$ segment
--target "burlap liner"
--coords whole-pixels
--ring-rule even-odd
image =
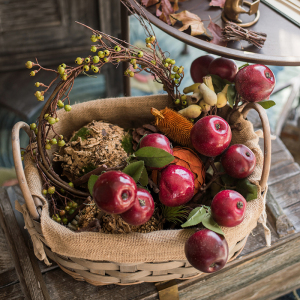
[[[163,230],[145,234],[141,233],[119,234],[114,235],[101,233],[87,232],[76,233],[52,220],[49,214],[48,205],[42,194],[42,184],[36,168],[30,157],[26,156],[24,161],[26,178],[32,195],[39,197],[45,203],[42,208],[41,223],[42,232],[46,242],[53,252],[64,256],[99,261],[109,261],[121,263],[156,262],[175,260],[185,260],[184,247],[185,242],[194,231],[193,229],[177,230]],[[59,111],[57,116],[61,119],[56,125],[55,130],[67,138],[76,130],[93,120],[105,120],[125,128],[131,128],[154,120],[150,112],[151,107],[161,109],[168,105],[168,95],[155,95],[153,96],[120,98],[97,100],[74,105],[71,112]],[[263,164],[263,155],[258,143],[259,136],[254,132],[252,124],[243,118],[240,112],[235,112],[231,119],[234,124],[240,123],[242,131],[234,130],[231,144],[242,143],[251,149],[256,157],[256,168],[249,178],[250,181],[258,186],[258,199],[248,202],[244,221],[234,228],[222,227],[230,249],[250,233],[256,226],[259,218],[265,210],[265,199],[261,195],[261,189],[259,185]],[[260,221],[265,223],[264,214]],[[221,113],[226,113],[226,107]]]

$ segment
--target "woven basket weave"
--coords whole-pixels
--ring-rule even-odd
[[[104,251],[93,256],[94,251],[76,252],[77,247],[69,248],[72,241],[72,235],[67,239],[63,236],[61,241],[57,235],[59,243],[55,243],[55,234],[59,234],[61,229],[66,231],[64,226],[51,222],[45,201],[41,193],[41,186],[32,184],[32,180],[27,178],[34,176],[40,181],[38,173],[30,158],[25,160],[25,168],[27,172],[25,177],[21,160],[19,140],[19,131],[22,127],[30,136],[31,132],[28,125],[22,121],[14,125],[12,137],[14,161],[19,182],[26,204],[18,208],[23,214],[26,226],[32,238],[36,256],[47,263],[46,255],[57,263],[63,270],[77,280],[86,281],[94,285],[117,284],[132,284],[144,282],[155,282],[176,279],[188,279],[201,274],[198,270],[194,269],[185,259],[183,249],[184,241],[192,234],[191,230],[181,230],[184,234],[179,244],[179,252],[169,256],[164,253],[158,253],[153,260],[146,258],[130,261],[131,249],[128,249],[127,258],[123,258],[118,253],[112,254]],[[149,97],[110,99],[98,100],[98,105],[101,109],[91,109],[88,114],[83,113],[78,121],[78,115],[72,115],[73,110],[80,113],[80,106],[86,110],[89,104],[81,104],[73,106],[72,112],[67,115],[66,125],[76,121],[77,128],[71,128],[70,134],[92,120],[103,119],[124,127],[130,123],[130,127],[132,127],[151,121],[150,108],[155,102],[158,109],[164,108],[168,103],[168,98],[164,96],[151,96]],[[264,147],[262,168],[257,172],[262,176],[257,183],[260,192],[265,191],[270,168],[271,150],[270,132],[268,120],[264,111],[261,106],[254,103],[248,103],[239,114],[245,118],[250,109],[255,109],[261,117],[264,134]],[[256,200],[260,205],[259,213],[246,231],[237,225],[236,234],[232,229],[224,228],[224,232],[229,245],[229,260],[234,259],[242,250],[246,242],[248,234],[256,225],[258,219],[263,212],[265,193]],[[104,109],[111,111],[111,117],[106,119],[103,113]],[[97,247],[105,249],[105,245],[100,243]],[[84,233],[75,233],[77,239]],[[134,241],[138,244],[138,235]],[[53,236],[49,235],[49,231],[53,232]],[[113,107],[109,106],[113,100]],[[141,233],[141,238],[146,235]],[[234,238],[230,238],[233,232]],[[169,240],[163,240],[167,244]],[[117,241],[115,247],[118,249]],[[128,235],[128,239],[133,238]],[[114,244],[109,246],[114,248]],[[79,240],[83,242],[88,240]],[[122,248],[123,252],[127,250]]]

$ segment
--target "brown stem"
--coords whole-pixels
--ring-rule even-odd
[[[84,175],[73,181],[73,183],[75,186],[79,186],[87,182],[88,182],[89,179],[91,175],[102,175],[100,174],[104,171],[119,170],[123,169],[126,165],[126,163],[124,163],[118,166],[109,168],[105,165],[103,165],[91,171]]]

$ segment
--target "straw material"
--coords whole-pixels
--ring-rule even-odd
[[[47,201],[43,201],[44,205],[42,209],[41,222],[41,229],[46,242],[50,249],[57,254],[73,258],[101,261],[107,261],[123,263],[163,262],[167,261],[186,260],[184,252],[184,244],[195,230],[163,230],[145,234],[137,233],[108,235],[103,233],[86,232],[76,233],[52,220],[49,214]],[[168,106],[168,95],[156,95],[154,96],[121,98],[97,100],[74,105],[71,112],[59,111],[57,116],[61,119],[55,126],[55,130],[67,138],[71,136],[73,132],[93,120],[105,120],[125,128],[131,128],[154,121],[149,108],[154,107],[160,110]],[[263,164],[263,155],[258,144],[258,137],[254,132],[252,124],[243,118],[239,111],[232,114],[231,123],[240,123],[242,130],[233,130],[232,144],[241,143],[246,145],[254,152],[257,162],[256,168],[250,177],[250,181],[258,186],[258,196],[262,193],[259,185]],[[264,199],[260,196],[258,199],[248,202],[244,221],[239,225],[232,228],[222,227],[230,249],[232,248],[256,227],[257,221],[264,210]],[[27,157],[25,161],[25,171],[28,184],[32,194],[44,200],[41,187],[41,180],[31,159]]]

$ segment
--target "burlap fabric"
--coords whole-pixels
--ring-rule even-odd
[[[42,189],[41,180],[31,159],[26,156],[25,161],[25,173],[31,193],[41,199],[44,203],[41,218],[41,227],[46,243],[55,253],[69,257],[80,258],[98,261],[109,261],[121,263],[156,262],[175,260],[186,260],[184,252],[184,243],[195,230],[163,230],[145,234],[141,233],[119,234],[112,235],[108,234],[89,232],[76,233],[52,220],[49,214],[48,205],[41,193]],[[61,119],[55,126],[55,131],[67,138],[76,130],[93,120],[105,120],[125,128],[132,128],[154,120],[150,112],[151,106],[161,110],[168,105],[168,96],[164,95],[120,98],[97,100],[74,105],[71,112],[59,111],[57,116]],[[258,143],[258,136],[254,131],[251,123],[243,118],[240,112],[235,112],[230,120],[235,124],[240,122],[242,131],[233,130],[232,144],[241,143],[246,145],[254,152],[257,162],[256,167],[249,180],[258,186],[258,199],[248,202],[244,221],[239,225],[232,228],[222,227],[227,241],[230,248],[245,237],[256,227],[258,219],[264,211],[265,206],[259,183],[261,176],[263,164],[263,155]]]

